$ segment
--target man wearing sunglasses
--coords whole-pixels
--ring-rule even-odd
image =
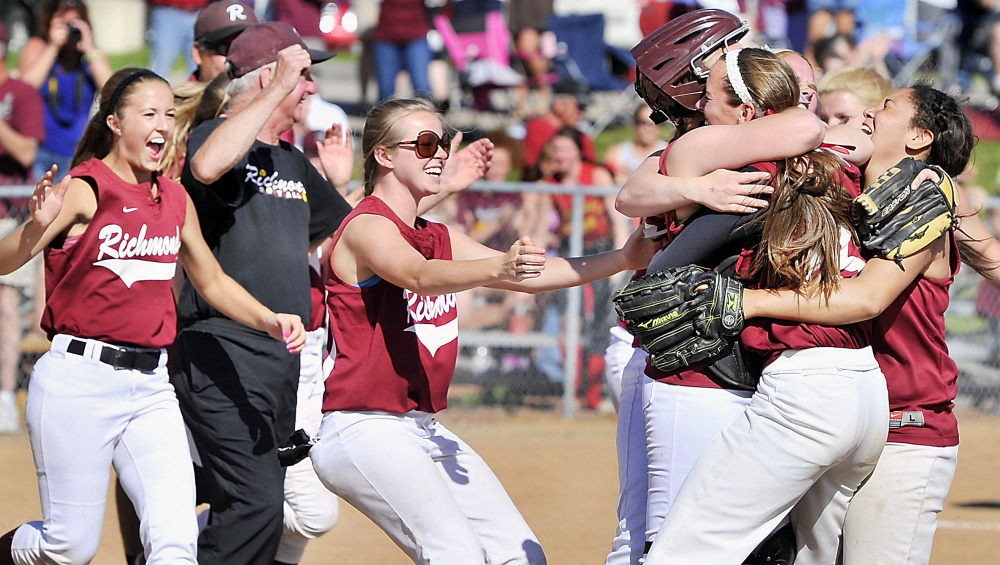
[[[260,23],[251,5],[236,1],[216,1],[210,3],[198,13],[194,26],[195,41],[192,47],[192,58],[197,67],[189,79],[193,81],[209,82],[224,71],[229,47],[234,38],[249,26]]]

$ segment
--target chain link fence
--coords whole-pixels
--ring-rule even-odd
[[[529,295],[480,288],[458,294],[460,316],[459,357],[449,403],[464,406],[498,406],[510,409],[525,407],[560,411],[569,419],[578,410],[611,410],[604,382],[604,354],[615,319],[610,296],[625,281],[622,276],[575,288]],[[561,256],[581,256],[601,249],[584,234],[592,228],[593,198],[610,199],[618,190],[611,187],[573,187],[527,183],[479,183],[470,188],[467,194],[435,208],[430,216],[459,228],[497,249],[505,249],[521,235],[510,232],[522,216],[542,213],[540,224],[549,237],[546,245]],[[947,316],[948,345],[960,371],[958,403],[986,412],[1000,413],[1000,291],[985,282],[970,268],[964,267],[956,279]],[[34,362],[49,346],[38,330],[40,269],[36,263],[15,273],[21,337],[5,338],[20,341],[19,386],[25,387]],[[0,203],[7,204],[6,229],[11,229],[27,218],[27,200],[33,187],[0,187]],[[568,195],[569,210],[560,211],[547,205],[554,195]],[[989,217],[995,216],[1000,230],[1000,198],[990,199]],[[492,223],[504,228],[490,233]],[[0,321],[5,316],[0,298]]]
[[[15,372],[17,388],[26,388],[34,364],[43,353],[48,350],[49,344],[39,328],[39,323],[44,302],[44,290],[42,261],[40,255],[10,275],[0,276],[0,374]],[[28,202],[34,186],[0,186],[0,235],[5,235],[15,229],[29,217]]]

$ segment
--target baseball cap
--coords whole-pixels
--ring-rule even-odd
[[[228,51],[227,60],[232,78],[238,78],[265,65],[276,61],[278,52],[287,47],[294,45],[300,45],[306,49],[305,43],[294,28],[289,24],[281,22],[268,22],[251,26],[237,36],[231,43]],[[336,55],[335,53],[321,50],[307,49],[313,64],[325,61]]]
[[[196,41],[207,43],[216,43],[231,38],[250,26],[259,23],[259,20],[250,6],[238,1],[217,1],[210,3],[199,12],[194,27],[194,33]]]

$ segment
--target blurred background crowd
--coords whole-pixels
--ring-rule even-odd
[[[293,25],[311,45],[341,52],[338,58],[313,70],[320,92],[309,104],[308,119],[291,136],[307,153],[332,123],[341,121],[354,136],[360,133],[365,111],[381,99],[413,93],[430,99],[467,140],[487,136],[497,145],[486,181],[435,210],[436,219],[462,227],[478,240],[501,249],[525,233],[554,252],[567,253],[573,192],[588,185],[614,187],[672,135],[669,128],[655,125],[632,88],[634,69],[629,47],[670,19],[694,8],[716,8],[736,13],[751,24],[754,43],[796,50],[811,64],[814,78],[802,85],[816,97],[821,115],[830,123],[857,119],[864,107],[878,103],[890,88],[923,80],[964,99],[981,139],[1000,139],[996,107],[1000,88],[1000,1],[988,0],[405,0],[249,0],[244,4],[203,0],[0,0],[0,185],[28,186],[55,162],[65,172],[99,90],[114,70],[127,66],[146,66],[177,84],[210,80],[222,71],[232,34],[224,22],[279,20]],[[556,292],[541,298],[477,291],[463,293],[462,331],[497,331],[526,338],[501,340],[506,346],[473,345],[462,368],[471,380],[486,372],[515,375],[541,391],[561,389],[564,354],[557,342],[563,330],[565,297]],[[21,334],[38,331],[37,266],[0,279],[0,432],[17,430],[18,423],[7,416],[26,346]],[[578,380],[586,407],[600,407],[604,394],[600,386],[607,329],[613,322],[608,298],[613,281],[588,287],[583,299],[584,325]],[[600,252],[622,243],[631,229],[629,220],[614,210],[614,190],[588,192],[583,208],[584,253]],[[985,364],[1000,365],[1000,296],[984,288],[973,303],[993,332]],[[0,195],[0,231],[13,229],[23,216],[26,200],[10,189]],[[532,191],[530,184],[513,191],[499,189],[512,180],[563,186],[563,195]],[[973,191],[985,204],[988,191]]]

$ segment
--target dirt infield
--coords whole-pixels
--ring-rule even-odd
[[[615,424],[613,416],[584,415],[570,423],[551,413],[526,412],[510,415],[499,411],[446,411],[440,419],[480,452],[493,468],[537,534],[552,564],[602,564],[614,532],[617,475],[614,451]],[[995,479],[1000,471],[1000,417],[960,412],[962,445],[957,476],[937,535],[932,563],[972,565],[1000,563],[1000,483]],[[340,522],[331,533],[310,545],[302,564],[404,564],[409,562],[384,534],[352,508],[342,505]],[[0,437],[0,533],[23,521],[40,518],[35,476],[26,434]],[[123,562],[113,505],[106,516],[101,548],[94,564],[118,565]]]

